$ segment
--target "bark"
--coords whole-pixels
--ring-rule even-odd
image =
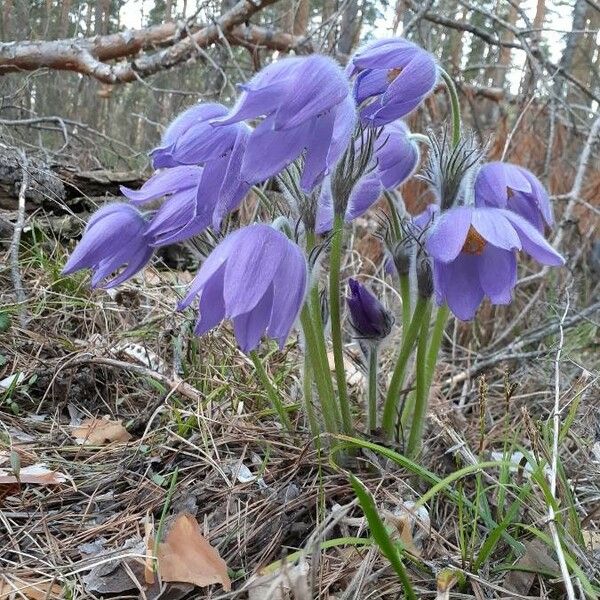
[[[61,8],[59,24],[58,31],[58,36],[62,38],[66,38],[69,34],[69,14],[72,4],[72,0],[62,0],[60,9]]]
[[[292,33],[296,36],[302,36],[306,34],[310,16],[311,4],[310,0],[299,0],[296,9]]]
[[[504,44],[500,49],[498,59],[497,68],[493,71],[492,84],[495,87],[504,87],[508,70],[511,60],[511,48]],[[505,20],[513,26],[516,24],[518,13],[518,8],[520,4],[520,0],[514,0],[509,6],[508,14],[505,16]],[[507,28],[502,35],[502,43],[512,42],[514,39],[514,32]]]
[[[91,76],[104,83],[124,83],[134,81],[181,64],[196,55],[196,46],[205,47],[218,42],[223,33],[234,41],[280,49],[285,45],[289,49],[299,45],[301,41],[292,36],[249,25],[242,25],[254,14],[278,0],[259,0],[255,2],[241,0],[212,24],[200,28],[188,37],[172,22],[140,30],[132,30],[110,35],[89,38],[34,42],[28,41],[12,44],[0,44],[0,75],[10,72],[36,70],[44,67],[52,69],[72,71]],[[132,57],[156,45],[167,47],[151,54],[141,54],[129,62],[110,64],[104,61]]]
[[[350,55],[355,41],[358,19],[358,13],[359,5],[358,0],[348,0],[342,16],[340,35],[338,43],[338,50],[341,55]]]

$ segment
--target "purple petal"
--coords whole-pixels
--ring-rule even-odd
[[[369,98],[378,96],[386,90],[390,83],[388,77],[388,71],[384,69],[371,69],[360,72],[355,81],[354,92],[354,96],[357,104],[359,105]]]
[[[522,217],[508,210],[502,210],[503,214],[511,223],[519,236],[522,246],[522,250],[534,258],[542,264],[552,266],[562,266],[565,262],[564,258],[547,242],[539,231]]]
[[[381,195],[382,191],[379,175],[376,171],[362,177],[353,189],[350,195],[344,217],[346,222],[350,222],[363,214],[374,204],[375,204]]]
[[[289,82],[285,96],[280,99],[280,104],[275,116],[274,129],[292,129],[340,104],[349,94],[349,83],[338,63],[326,56],[315,54],[301,59],[293,65],[293,77]]]
[[[337,163],[349,145],[352,134],[356,125],[357,117],[356,105],[350,95],[344,101],[335,108],[335,119],[332,137],[327,160],[327,168],[329,169]]]
[[[323,182],[317,205],[316,222],[315,229],[316,233],[321,234],[331,230],[333,226],[334,216],[334,208],[331,193],[330,180],[328,176]]]
[[[487,206],[492,207],[505,208],[508,198],[508,188],[514,190],[528,193],[531,192],[531,184],[518,167],[509,163],[505,163],[497,161],[484,164],[480,169],[475,181],[475,200],[477,206]]]
[[[280,349],[282,349],[297,318],[302,307],[306,293],[307,283],[307,264],[303,253],[297,245],[290,242],[273,280],[273,305],[268,328],[268,335],[278,341]]]
[[[198,183],[202,174],[202,168],[195,166],[177,166],[172,168],[159,171],[148,180],[144,184],[139,190],[133,190],[124,186],[120,188],[122,194],[126,197],[134,204],[142,204],[169,194],[186,189],[195,187]]]
[[[259,344],[268,327],[273,305],[273,285],[270,284],[256,305],[248,312],[237,316],[233,318],[234,333],[240,347],[243,352],[247,353],[256,348]]]
[[[401,37],[380,40],[368,44],[357,51],[351,59],[352,64],[357,68],[362,69],[382,69],[403,68],[415,55],[427,52],[415,44]]]
[[[335,116],[332,111],[328,112],[320,116],[315,117],[314,125],[311,127],[310,140],[307,144],[303,170],[300,181],[300,187],[305,193],[310,193],[315,186],[321,181],[325,174],[327,169],[327,161],[333,132]]]
[[[361,121],[375,127],[382,126],[404,117],[410,113],[420,105],[424,98],[423,96],[406,101],[390,101],[383,104],[380,99],[375,101],[360,110],[360,115]]]
[[[399,100],[405,102],[424,97],[431,92],[436,84],[438,75],[437,65],[435,60],[431,54],[422,51],[415,54],[410,61],[402,69],[398,76],[392,81],[383,95],[382,99],[383,103]]]
[[[409,138],[410,132],[404,123],[400,121],[396,121],[385,126],[379,139],[376,151],[377,167],[380,174],[382,184],[385,189],[395,189],[412,174],[419,162],[420,156],[417,144]]]
[[[202,290],[199,306],[199,316],[195,326],[194,333],[200,336],[216,326],[225,318],[225,307],[223,297],[223,286],[225,267],[223,264],[206,283]]]
[[[272,130],[272,118],[267,118],[251,133],[248,142],[248,150],[243,157],[241,178],[249,184],[255,184],[261,182],[278,173],[301,154],[307,143],[308,128],[302,125],[294,130],[276,131]]]
[[[506,250],[521,250],[521,243],[519,237],[510,223],[502,214],[498,209],[490,208],[477,208],[472,211],[472,218],[471,223],[477,232],[489,243],[499,248]]]
[[[440,305],[446,302],[455,316],[462,320],[467,321],[473,318],[484,297],[484,291],[480,284],[478,262],[480,257],[462,254],[455,261],[448,263],[443,263],[439,261],[434,261],[434,284],[436,291],[436,300]]]
[[[230,318],[234,318],[252,310],[264,295],[271,284],[284,255],[288,242],[287,238],[281,233],[266,225],[260,224],[254,224],[239,230],[242,234],[236,241],[236,256],[235,260],[228,261],[225,274],[224,295],[226,313]]]
[[[512,292],[517,280],[517,264],[515,252],[499,249],[492,246],[487,246],[479,258],[478,266],[479,268],[479,278],[482,289],[490,299],[493,304],[509,304],[512,299]]]
[[[457,258],[461,251],[465,243],[472,219],[473,209],[469,207],[457,207],[440,214],[433,225],[426,243],[427,248],[432,257],[443,262],[450,262]]]

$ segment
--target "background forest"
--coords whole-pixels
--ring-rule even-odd
[[[1,0],[0,17],[0,598],[178,598],[321,599],[411,598],[400,573],[408,573],[416,598],[600,598],[600,237],[600,5],[597,0],[129,0]],[[248,358],[239,351],[227,326],[200,340],[192,335],[193,320],[172,310],[213,240],[207,236],[162,250],[150,268],[114,291],[90,290],[87,276],[65,277],[60,273],[91,212],[119,196],[119,185],[137,188],[151,175],[148,154],[177,113],[200,101],[235,102],[238,84],[280,56],[325,53],[344,63],[364,41],[402,34],[433,53],[457,84],[464,124],[487,149],[487,158],[522,164],[538,176],[552,197],[557,224],[549,238],[566,258],[566,268],[549,273],[526,261],[510,307],[484,305],[476,322],[451,321],[447,326],[428,416],[426,442],[418,462],[402,462],[402,449],[373,436],[350,456],[384,525],[393,531],[405,571],[390,561],[347,476],[346,465],[312,447],[306,424],[298,417],[296,438],[286,438],[268,406]],[[361,271],[388,306],[398,306],[398,295],[386,279],[375,211],[355,221],[343,277]],[[268,346],[269,375],[290,407],[300,403],[299,342],[279,352]],[[426,133],[449,117],[451,107],[441,84],[408,119],[411,131]],[[262,196],[277,204],[277,191],[270,187],[251,193],[233,219],[242,224],[271,213]],[[346,330],[345,361],[352,394],[366,385],[358,344]],[[431,200],[424,182],[414,177],[399,190],[409,212],[416,215]],[[398,324],[382,360],[390,368]],[[479,467],[481,462],[501,460],[504,466]],[[574,584],[565,587],[563,561]]]

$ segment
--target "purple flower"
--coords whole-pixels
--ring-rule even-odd
[[[278,173],[303,154],[304,160],[301,187],[306,192],[311,191],[338,160],[348,144],[356,120],[354,103],[350,94],[349,83],[340,67],[330,58],[318,54],[306,57],[289,58],[270,64],[259,72],[246,84],[241,86],[242,93],[237,103],[226,117],[214,119],[211,124],[221,127],[249,119],[263,119],[249,137],[248,148],[241,165],[241,178],[249,184],[261,182]]]
[[[186,308],[198,295],[200,314],[194,331],[199,336],[213,328],[224,319],[231,319],[238,344],[245,353],[257,348],[263,333],[276,340],[282,349],[303,304],[307,285],[307,266],[305,257],[299,247],[280,232],[265,224],[254,224],[232,232],[219,244],[202,265],[190,287],[188,294],[180,304],[179,308]]]
[[[361,106],[360,115],[362,122],[376,126],[381,126],[401,118],[415,109],[433,89],[437,81],[438,73],[436,61],[432,54],[405,39],[400,37],[375,41],[358,50],[352,57],[347,71],[351,77],[355,75],[354,95],[357,105]]]
[[[352,326],[359,337],[366,340],[381,340],[389,335],[393,324],[393,318],[391,314],[381,303],[364,285],[353,279],[349,279],[350,296],[346,298],[347,303],[350,313],[350,318]]]
[[[147,223],[139,211],[132,206],[124,203],[115,203],[103,207],[92,215],[84,231],[82,238],[69,258],[63,270],[63,274],[69,274],[85,268],[90,268],[93,272],[91,283],[92,287],[101,286],[107,288],[115,287],[134,275],[146,265],[153,253],[144,236]],[[124,269],[111,279],[106,279],[122,268]]]
[[[224,216],[237,208],[249,189],[247,185],[240,181],[237,174],[245,146],[241,145],[233,149],[230,155],[206,162],[204,167],[194,166],[178,166],[157,172],[137,191],[121,186],[122,193],[134,204],[142,204],[165,197],[165,200],[149,224],[146,233],[152,246],[161,246],[178,242],[198,234],[211,225],[218,230]]]
[[[533,225],[542,233],[547,225],[551,227],[554,223],[551,204],[547,193],[540,181],[529,171],[522,167],[508,163],[498,162],[490,162],[482,166],[475,181],[475,202],[477,206],[505,208],[519,214]]]
[[[403,122],[399,121],[385,126],[376,141],[372,166],[370,171],[360,178],[352,190],[347,201],[344,217],[346,222],[350,222],[365,213],[380,197],[384,190],[393,190],[411,176],[418,164],[420,155],[416,142],[410,138],[410,130]],[[318,204],[316,231],[322,233],[331,229],[334,216],[334,205],[331,188],[332,182],[330,176],[324,180]]]
[[[463,206],[448,210],[437,216],[430,230],[425,246],[434,260],[434,281],[437,304],[446,303],[458,319],[469,320],[473,318],[477,309],[486,295],[493,304],[506,304],[510,303],[517,276],[516,263],[516,250],[522,250],[543,264],[553,266],[564,265],[564,260],[532,225],[522,217],[508,210],[493,208],[480,208]]]

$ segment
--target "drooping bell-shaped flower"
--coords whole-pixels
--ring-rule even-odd
[[[351,278],[349,282],[350,295],[346,299],[350,315],[350,320],[352,327],[359,338],[364,340],[379,341],[388,336],[391,330],[394,320],[391,312],[386,309],[370,290],[356,280]]]
[[[147,223],[141,213],[133,206],[123,203],[113,203],[100,209],[92,215],[84,231],[82,238],[69,258],[62,272],[67,275],[87,267],[93,271],[91,283],[92,287],[113,288],[134,275],[144,267],[152,256],[153,250],[148,244],[144,236]]]
[[[282,233],[265,224],[252,224],[229,234],[213,251],[202,265],[190,287],[188,294],[179,305],[180,309],[188,306],[199,296],[199,316],[195,329],[196,335],[201,335],[213,328],[224,319],[231,319],[238,344],[245,353],[257,348],[263,335],[275,339],[282,348],[303,305],[307,286],[307,265],[305,257],[298,245],[291,241]]]
[[[376,141],[371,162],[363,176],[359,178],[346,200],[344,211],[344,220],[348,223],[365,213],[380,197],[384,190],[394,190],[412,175],[418,164],[420,156],[417,144],[410,136],[411,132],[403,122],[399,121],[383,127]],[[331,185],[335,185],[334,176],[326,178],[323,184],[317,208],[317,219],[316,232],[322,233],[331,229],[336,208],[334,199],[335,191]],[[360,152],[360,140],[357,140],[357,152]]]
[[[512,298],[512,292],[517,280],[517,251],[522,250],[544,265],[559,266],[565,264],[562,256],[552,248],[535,227],[519,215],[506,209],[460,206],[438,214],[429,230],[426,247],[434,262],[434,282],[437,304],[447,303],[452,312],[461,320],[471,320],[486,295],[493,304],[509,304]]]
[[[318,54],[305,57],[285,58],[269,65],[256,74],[248,83],[241,86],[242,95],[227,116],[211,120],[216,129],[250,119],[262,119],[249,136],[248,147],[241,164],[241,178],[249,184],[256,184],[275,175],[302,155],[304,159],[300,185],[305,192],[310,192],[338,160],[348,144],[356,121],[355,107],[350,92],[349,81],[337,63],[329,58]]]
[[[438,68],[434,56],[415,44],[401,37],[374,41],[360,49],[351,57],[347,72],[351,77],[356,76],[354,87],[354,96],[357,104],[360,108],[360,118],[363,123],[379,127],[403,117],[418,107],[435,86],[438,78]]]
[[[209,124],[211,120],[225,115],[229,109],[218,103],[201,103],[187,109],[175,118],[170,124],[163,135],[159,146],[150,152],[154,168],[172,167],[180,165],[187,165],[202,164],[207,160],[213,159],[230,151],[234,144],[238,131],[238,126],[224,127],[217,131]]]
[[[517,165],[497,161],[484,164],[480,169],[475,180],[475,202],[477,206],[505,208],[522,216],[542,233],[546,226],[551,227],[554,223],[551,203],[545,188],[533,173],[526,169]]]

